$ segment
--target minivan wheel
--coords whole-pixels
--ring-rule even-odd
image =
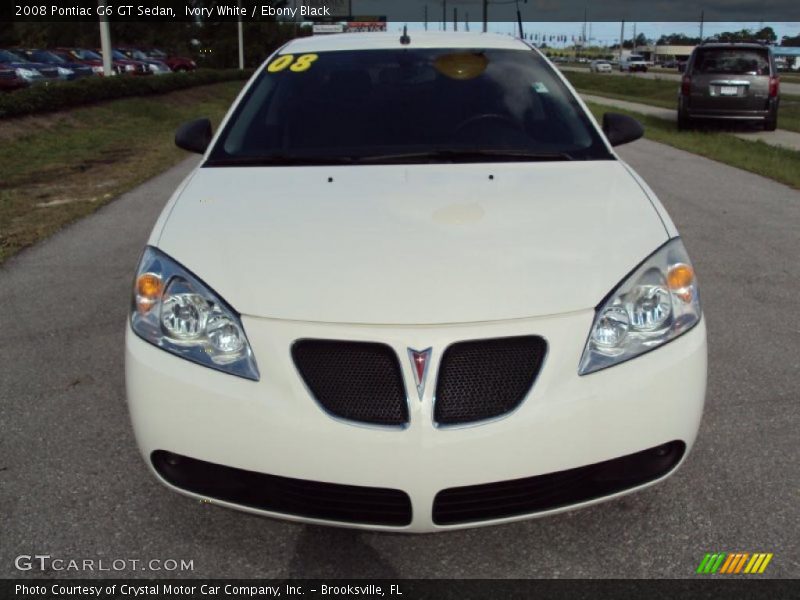
[[[777,111],[774,110],[769,113],[763,124],[764,131],[775,131],[777,128]]]
[[[678,110],[677,119],[677,129],[680,131],[685,131],[690,129],[691,125],[690,120],[683,110]]]

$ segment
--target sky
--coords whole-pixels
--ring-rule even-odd
[[[703,32],[705,38],[726,31],[737,31],[743,29],[757,30],[764,26],[770,26],[775,30],[779,41],[783,35],[795,36],[800,34],[800,22],[705,22]],[[632,39],[635,25],[637,34],[642,33],[649,38],[658,39],[662,34],[683,33],[689,36],[698,36],[700,29],[699,21],[694,22],[645,22],[625,24],[625,39]],[[548,35],[567,35],[571,45],[571,36],[579,36],[583,28],[583,22],[523,22],[523,30],[527,33],[544,33]],[[591,33],[592,45],[610,45],[618,42],[620,33],[620,22],[595,22],[587,24],[587,34]],[[517,34],[518,27],[515,22],[489,22],[488,29],[492,32]],[[428,31],[441,31],[441,21],[428,24]],[[424,29],[424,23],[407,23],[410,31]],[[481,31],[482,24],[478,22],[471,22],[470,31]],[[390,22],[389,27],[398,30],[402,29],[402,24]],[[459,31],[464,30],[464,23],[459,23]],[[448,25],[448,31],[452,31],[453,25],[451,21]]]

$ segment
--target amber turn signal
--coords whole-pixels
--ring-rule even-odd
[[[692,267],[683,263],[679,263],[670,267],[667,276],[667,282],[671,291],[685,302],[691,301],[692,297],[692,289],[695,279],[694,271]]]
[[[137,308],[140,313],[144,313],[148,312],[161,296],[163,289],[162,281],[160,277],[151,273],[144,273],[137,278],[136,287],[136,300]]]

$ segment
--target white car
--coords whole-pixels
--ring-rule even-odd
[[[598,73],[612,73],[612,68],[611,64],[607,61],[601,60],[595,60],[590,63],[590,71]]]
[[[606,115],[602,130],[559,71],[527,44],[503,35],[411,32],[322,36],[295,39],[269,58],[248,83],[214,136],[206,119],[184,124],[175,137],[178,146],[204,154],[201,162],[177,189],[158,219],[136,272],[125,350],[129,409],[141,454],[156,477],[172,490],[222,506],[301,521],[394,531],[426,532],[506,522],[593,504],[654,484],[674,472],[693,445],[702,413],[706,381],[706,336],[694,270],[676,228],[652,191],[611,149],[643,134],[639,123],[623,115]]]

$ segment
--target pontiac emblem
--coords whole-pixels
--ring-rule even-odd
[[[430,347],[421,351],[408,348],[408,352],[412,367],[415,382],[417,389],[419,399],[422,400],[429,365],[432,352],[432,348]]]

